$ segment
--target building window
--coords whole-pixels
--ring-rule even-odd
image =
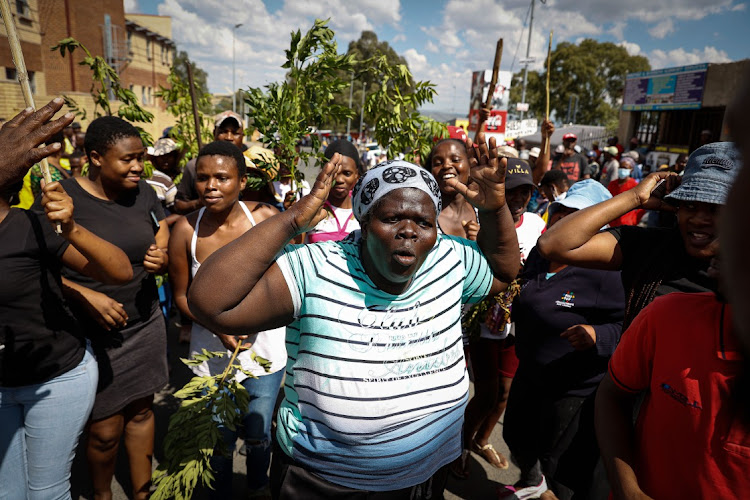
[[[37,93],[37,91],[35,77],[35,72],[29,70],[28,74],[30,87],[33,95]]]
[[[15,68],[7,68],[6,66],[5,71],[5,76],[7,80],[14,80],[14,82],[17,78],[17,73]]]
[[[149,61],[152,60],[151,44],[151,40],[147,38],[146,43],[146,48],[147,58]]]
[[[15,2],[17,14],[22,17],[30,18],[31,13],[30,12],[30,8],[27,0],[16,0]]]
[[[131,55],[133,54],[132,43],[132,31],[128,31],[127,34],[127,47],[129,55]]]
[[[141,102],[144,104],[146,104],[146,87],[141,87]]]
[[[164,45],[160,45],[160,49],[161,61],[162,65],[166,64],[165,55],[165,49]]]

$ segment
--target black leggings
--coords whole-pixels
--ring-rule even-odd
[[[593,477],[599,455],[594,426],[594,394],[587,397],[571,396],[554,396],[544,389],[549,386],[532,370],[525,370],[522,362],[512,383],[505,416],[503,437],[511,452],[513,461],[521,468],[521,478],[517,486],[530,486],[539,484],[544,473],[549,488],[562,500],[588,498],[593,484],[601,479]]]

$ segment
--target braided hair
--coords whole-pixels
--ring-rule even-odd
[[[667,259],[649,258],[639,266],[629,290],[627,291],[625,313],[623,323],[623,331],[626,330],[641,310],[654,300],[659,287],[674,267],[676,258]],[[675,231],[657,246],[653,250],[653,255],[661,256],[678,255],[685,251],[679,232]]]

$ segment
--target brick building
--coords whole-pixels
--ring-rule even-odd
[[[79,120],[84,128],[93,117],[93,101],[89,94],[92,84],[91,70],[78,64],[86,56],[80,49],[62,59],[59,53],[48,50],[62,40],[71,36],[87,47],[93,55],[102,55],[120,76],[122,85],[132,90],[145,108],[155,115],[154,123],[146,125],[140,124],[157,139],[165,127],[173,124],[174,120],[165,110],[165,105],[155,94],[161,86],[165,86],[175,52],[175,45],[171,38],[171,17],[125,14],[122,0],[99,0],[95,2],[78,2],[71,0],[13,0],[11,4],[30,76],[35,87],[35,100],[39,106],[55,96],[64,94],[72,98],[87,111],[87,120]],[[25,107],[15,75],[5,32],[3,28],[0,33],[0,117],[9,118]]]
[[[9,2],[16,21],[16,28],[22,47],[32,89],[35,95],[46,95],[46,78],[42,55],[42,40],[38,14],[38,0],[16,0]],[[4,23],[0,23],[0,118],[9,119],[26,107],[22,96],[5,30]]]

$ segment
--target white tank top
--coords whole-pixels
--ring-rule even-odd
[[[192,367],[193,372],[199,376],[222,374],[228,363],[232,353],[226,349],[217,336],[203,326],[194,322],[192,329],[190,348],[190,354],[200,353],[204,348],[209,351],[227,352],[224,357],[211,359],[197,366]],[[285,344],[285,327],[275,329],[261,332],[249,336],[243,343],[252,343],[252,349],[257,355],[271,362],[270,374],[285,368],[287,359]],[[267,374],[259,364],[251,359],[251,350],[240,351],[237,358],[244,369],[257,376],[262,376]],[[196,254],[197,237],[200,223],[205,210],[204,206],[199,212],[191,242],[191,275],[194,277],[200,267],[201,263],[197,261]],[[253,226],[256,224],[248,207],[240,201],[240,205]],[[243,381],[248,376],[237,370],[234,375],[237,381]]]

